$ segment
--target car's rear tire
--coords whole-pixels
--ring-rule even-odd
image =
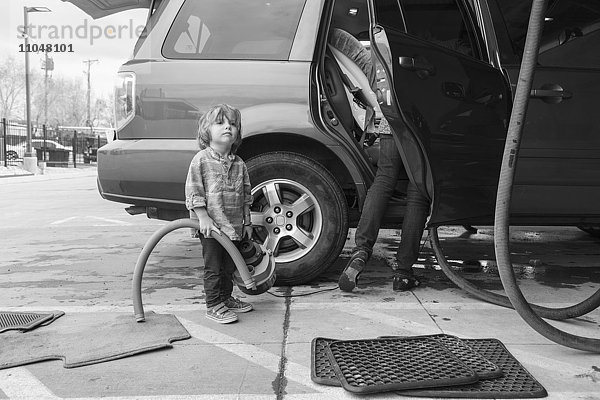
[[[309,282],[325,271],[338,256],[346,240],[348,229],[348,214],[346,201],[340,186],[330,172],[317,162],[301,155],[287,152],[271,152],[247,160],[248,171],[253,188],[252,222],[255,228],[254,239],[265,244],[274,251],[276,266],[277,285],[295,285]]]
[[[18,153],[12,150],[8,150],[10,151],[7,151],[6,156],[7,160],[17,160],[19,158]]]

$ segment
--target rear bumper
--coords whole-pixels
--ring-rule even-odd
[[[133,205],[180,210],[185,210],[185,197],[184,186],[190,162],[197,151],[197,144],[195,140],[170,140],[150,139],[148,140],[116,140],[101,148],[98,152],[98,187],[100,194],[104,199]]]

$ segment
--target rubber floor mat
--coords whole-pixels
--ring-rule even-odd
[[[530,398],[539,398],[546,397],[547,393],[543,386],[521,365],[498,339],[462,339],[466,344],[486,358],[500,367],[503,371],[503,376],[498,378],[482,380],[470,385],[447,387],[423,390],[413,390],[398,392],[398,394],[405,396],[452,398],[499,398],[503,399]]]
[[[438,341],[421,337],[371,339],[338,341],[330,343],[326,350],[337,377],[340,381],[343,388],[351,392],[360,393],[374,393],[387,391],[457,385],[461,385],[475,382],[480,379],[475,372]]]
[[[64,314],[61,310],[56,312],[43,313],[27,312],[0,312],[0,333],[10,330],[15,330],[28,331],[43,325],[47,325]]]
[[[475,351],[462,340],[455,336],[443,334],[421,336],[434,339],[442,343],[468,366],[471,367],[480,379],[486,379],[500,377],[503,373],[499,367]],[[318,337],[313,339],[311,346],[311,379],[316,383],[331,386],[342,386],[334,372],[333,367],[327,355],[326,349],[329,344],[339,340],[335,339]],[[379,337],[381,338],[399,338],[400,336]]]
[[[476,372],[480,379],[496,378],[502,376],[503,372],[501,368],[478,353],[465,343],[464,340],[452,335],[444,334],[435,334],[433,335],[429,335],[417,336],[419,337],[430,338],[439,342],[446,346],[450,351]],[[398,338],[403,336],[383,336],[379,338]]]
[[[476,372],[480,379],[487,379],[499,377],[503,375],[503,371],[499,366],[492,362],[476,351],[463,340],[455,336],[444,334],[430,335],[429,337],[442,343],[454,354],[462,361]]]
[[[317,337],[312,340],[311,347],[311,379],[316,383],[331,386],[341,386],[341,384],[335,373],[326,351],[329,344],[336,341],[336,339]]]

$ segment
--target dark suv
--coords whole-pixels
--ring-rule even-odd
[[[275,251],[279,283],[294,284],[310,281],[329,266],[342,250],[349,227],[356,225],[367,190],[376,173],[378,140],[365,131],[352,87],[328,43],[335,28],[349,33],[374,54],[372,61],[377,74],[375,91],[381,110],[391,126],[406,167],[387,210],[384,227],[398,227],[404,213],[405,188],[410,179],[432,202],[428,224],[491,224],[501,157],[531,2],[524,0],[157,0],[133,2],[150,8],[146,29],[135,46],[133,58],[120,68],[116,97],[117,129],[115,140],[98,150],[98,187],[104,199],[130,204],[129,211],[167,220],[188,216],[184,203],[184,183],[189,162],[198,149],[195,138],[198,117],[211,105],[226,102],[242,110],[244,141],[238,153],[248,164],[255,200],[251,210],[257,238]],[[511,224],[578,225],[593,231],[600,222],[600,113],[597,106],[600,92],[600,3],[594,0],[550,0],[539,58],[518,165]],[[129,8],[121,0],[105,0],[101,4],[71,0],[96,18]]]

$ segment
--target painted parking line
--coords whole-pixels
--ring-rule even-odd
[[[87,216],[83,217],[79,216],[74,216],[54,221],[49,224],[54,226],[59,225],[63,225],[72,221],[76,221],[78,223],[83,225],[100,226],[132,226],[132,223],[123,221],[116,219],[107,218],[94,216]]]
[[[252,363],[267,369],[276,374],[279,374],[280,355],[276,355],[265,350],[257,346],[243,342],[236,338],[180,317],[177,318],[193,337],[236,355]],[[321,393],[332,393],[331,388],[315,385],[310,378],[310,368],[288,361],[286,365],[286,378]]]
[[[205,342],[220,348],[259,366],[268,369],[276,374],[279,373],[279,356],[264,350],[257,346],[245,343],[236,338],[180,317],[177,317],[192,336]],[[346,391],[338,387],[332,387],[315,384],[311,379],[311,371],[309,367],[288,360],[286,364],[285,373],[285,378],[312,389],[316,392],[315,393],[303,394],[285,394],[284,398],[288,399],[309,400],[352,399],[365,398]],[[372,397],[382,400],[398,399],[397,394],[380,394]]]
[[[179,320],[192,336],[204,342],[219,348],[275,373],[279,373],[280,355],[269,352],[258,346],[246,343],[242,340],[178,316]],[[417,334],[432,333],[433,327],[390,315],[382,311],[389,310],[407,309],[406,305],[383,303],[370,304],[362,302],[336,304],[334,309],[379,322]],[[58,399],[51,391],[24,367],[18,367],[0,371],[0,389],[11,399]],[[289,380],[302,385],[315,392],[302,394],[286,393],[284,398],[291,400],[357,399],[359,397],[342,389],[318,385],[311,381],[310,367],[288,360],[285,370],[285,377]],[[557,368],[564,371],[565,378],[570,378],[574,375],[589,373],[588,369],[553,358],[542,356],[525,350],[515,349],[511,347],[511,352],[524,364],[555,372]],[[67,313],[112,312],[134,313],[131,306],[60,306],[58,307],[11,307],[16,311],[36,311],[61,309]],[[106,397],[102,399],[125,400],[135,399],[146,400],[177,400],[191,399],[202,400],[215,399],[214,395],[174,395],[170,396],[140,396]],[[550,393],[549,399],[600,399],[600,395],[595,392],[572,391]],[[146,307],[158,313],[179,313],[198,310],[198,305],[180,306],[152,306]],[[275,395],[259,395],[231,394],[217,397],[221,399],[247,399],[251,400],[276,399]],[[292,310],[313,308],[320,304],[293,303]],[[396,394],[381,394],[374,397],[378,399],[398,399]],[[271,309],[281,309],[284,305],[277,305]],[[79,400],[96,400],[94,396]]]
[[[0,388],[6,395],[10,399],[17,399],[21,400],[28,399],[37,399],[44,400],[59,399],[59,397],[55,396],[49,389],[24,367],[16,367],[14,368],[0,370]]]
[[[78,218],[79,217],[69,217],[67,218],[51,222],[50,225],[60,225]]]

